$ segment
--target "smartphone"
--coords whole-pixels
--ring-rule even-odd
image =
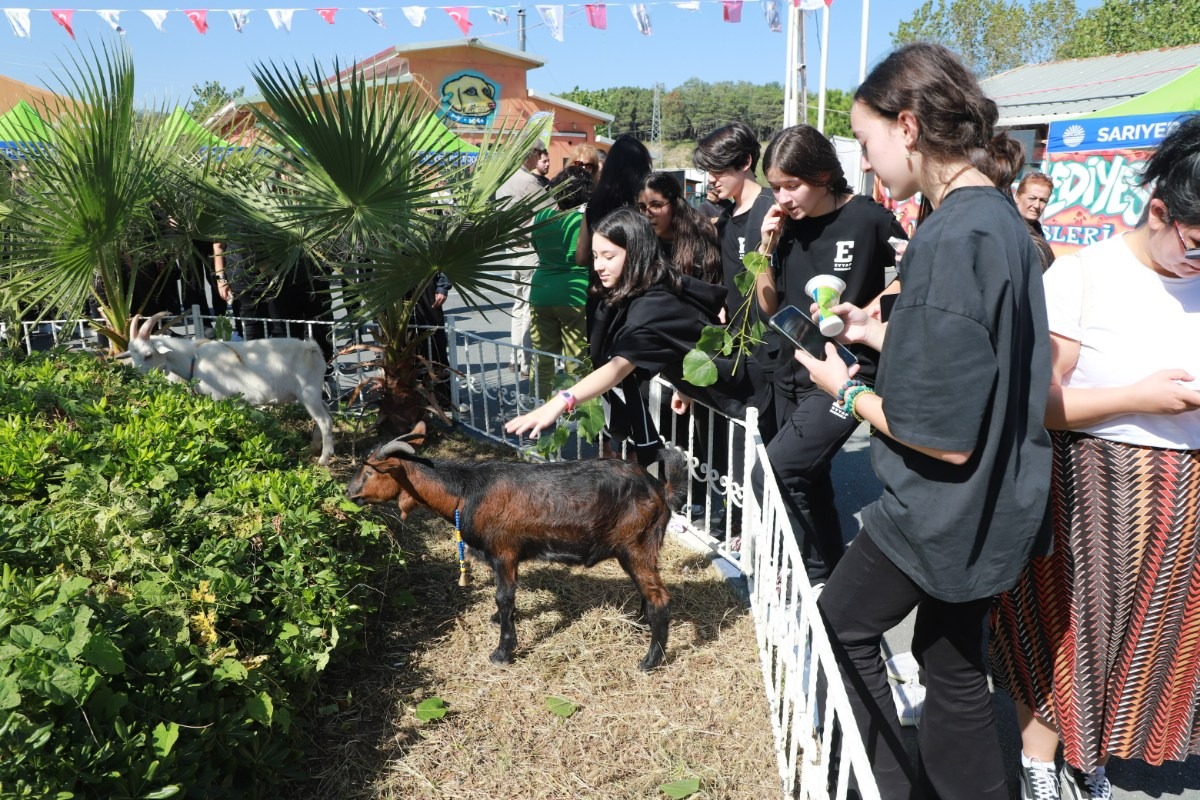
[[[887,294],[879,296],[880,318],[880,322],[887,322],[889,319],[896,302],[899,297],[899,293]]]
[[[824,360],[826,343],[835,341],[824,336],[809,316],[793,305],[789,305],[782,308],[768,320],[769,326],[780,333],[796,347],[801,348],[817,359]],[[842,344],[834,342],[839,356],[848,367],[857,363],[856,357]]]

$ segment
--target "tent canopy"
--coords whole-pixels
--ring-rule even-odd
[[[1196,67],[1172,81],[1137,97],[1086,115],[1082,118],[1095,118],[1151,115],[1165,113],[1177,113],[1200,110],[1200,67]]]
[[[0,143],[35,143],[39,144],[47,142],[51,139],[51,132],[49,128],[33,108],[25,100],[20,100],[9,111],[0,117]]]
[[[171,136],[176,139],[186,138],[194,142],[198,147],[227,149],[233,147],[230,143],[201,126],[182,107],[176,107],[166,119],[164,125]]]

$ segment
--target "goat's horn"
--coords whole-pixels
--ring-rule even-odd
[[[389,442],[378,447],[373,453],[373,457],[381,459],[398,453],[402,453],[410,455],[415,455],[415,451],[413,447],[403,440],[404,437],[399,437]]]
[[[139,314],[135,314],[130,318],[129,335],[129,340],[131,341],[137,337],[138,325],[141,318]]]
[[[148,319],[142,326],[138,333],[137,338],[146,339],[151,335],[155,326],[163,319],[170,316],[170,312],[164,312],[157,313]]]

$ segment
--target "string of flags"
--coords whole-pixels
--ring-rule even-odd
[[[74,15],[79,11],[95,11],[116,33],[124,35],[126,30],[121,23],[121,15],[131,9],[52,9],[4,8],[4,14],[14,35],[20,38],[31,38],[31,13],[48,11],[52,19],[74,40]],[[182,13],[200,35],[208,33],[210,13],[226,12],[235,31],[242,33],[258,9],[132,9],[145,15],[159,32],[164,32],[168,14]],[[585,3],[565,5],[535,5],[544,26],[556,41],[564,41],[564,9],[583,7],[589,27],[607,30],[607,3]],[[711,5],[720,4],[724,22],[739,24],[744,2],[761,2],[768,28],[776,33],[782,29],[778,0],[674,0],[668,4],[686,11],[700,11],[702,2]],[[333,26],[339,7],[309,9],[287,8],[263,9],[275,29],[290,33],[295,13],[314,11],[327,23]],[[379,27],[387,28],[384,13],[399,8],[410,25],[419,28],[425,23],[428,7],[422,6],[358,8]],[[472,25],[469,12],[481,6],[438,7],[454,21],[464,36],[469,36]],[[648,37],[653,31],[646,3],[627,3],[639,33]],[[814,11],[831,6],[834,0],[783,0],[804,11]],[[487,14],[496,24],[509,25],[508,7],[486,7]]]

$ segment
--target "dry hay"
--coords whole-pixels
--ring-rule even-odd
[[[474,562],[470,587],[459,588],[452,526],[421,511],[404,522],[390,514],[395,536],[407,551],[408,569],[400,581],[414,600],[378,629],[370,654],[357,658],[353,669],[334,676],[344,709],[323,719],[318,736],[323,756],[312,768],[318,775],[297,796],[319,798],[404,798],[469,800],[473,798],[662,798],[658,785],[694,776],[702,781],[697,798],[763,799],[780,795],[752,620],[706,559],[667,537],[661,569],[674,601],[666,665],[647,675],[636,669],[649,644],[649,633],[634,622],[641,599],[615,560],[587,569],[537,563],[522,564],[517,601],[518,645],[515,664],[495,667],[487,659],[499,640],[490,570]],[[436,445],[431,454],[512,458],[511,453],[457,437]],[[436,695],[450,711],[442,721],[421,723],[414,714],[417,703]],[[545,706],[549,696],[565,697],[579,708],[572,717],[561,719]]]

